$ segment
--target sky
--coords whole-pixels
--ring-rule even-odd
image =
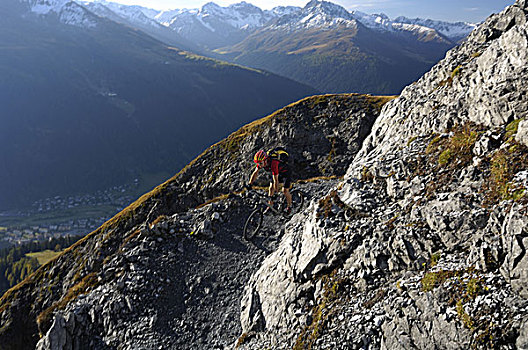
[[[516,0],[329,0],[338,4],[350,11],[357,10],[371,14],[383,12],[392,18],[402,15],[413,18],[415,17],[454,21],[459,21],[478,22],[482,21],[491,14],[499,12],[507,6],[513,4]],[[166,9],[199,8],[207,2],[212,1],[222,6],[227,6],[231,4],[240,2],[242,0],[109,0],[130,5],[134,4],[156,9]],[[263,9],[270,9],[276,6],[292,5],[295,6],[303,6],[310,0],[245,0]]]

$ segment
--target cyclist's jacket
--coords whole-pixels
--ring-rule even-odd
[[[282,147],[278,147],[274,149],[267,152],[268,156],[270,157],[270,161],[265,165],[261,166],[257,165],[258,168],[261,168],[272,173],[272,175],[277,175],[281,174],[288,173],[290,169],[288,165],[288,160],[289,156],[286,150]]]

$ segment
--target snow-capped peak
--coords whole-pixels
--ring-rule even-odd
[[[85,1],[81,2],[90,10],[102,17],[108,16],[108,11],[120,17],[138,25],[147,25],[155,27],[161,26],[155,18],[159,11],[136,5],[129,6],[103,0],[89,1]]]
[[[318,15],[323,15],[333,17],[335,18],[352,19],[351,15],[346,9],[341,6],[327,1],[321,0],[312,0],[303,8],[303,12],[310,13]]]
[[[479,25],[478,23],[460,22],[450,22],[427,19],[422,19],[418,18],[412,19],[406,17],[400,16],[395,19],[394,22],[418,25],[434,29],[438,32],[445,36],[455,40],[459,40],[465,37]]]
[[[408,31],[425,35],[431,38],[436,35],[438,40],[442,40],[442,37],[446,37],[455,42],[467,36],[477,25],[477,24],[459,22],[455,23],[418,18],[414,19],[410,19],[405,17],[398,17],[392,20],[384,14],[368,14],[358,11],[353,11],[353,16],[364,25],[372,29],[390,31]]]
[[[290,8],[287,14],[277,18],[272,27],[293,30],[304,28],[330,28],[338,26],[343,26],[355,28],[357,24],[355,20],[347,10],[340,6],[327,1],[319,0],[312,0],[303,8],[296,8]]]
[[[173,10],[167,10],[159,12],[153,19],[157,21],[159,23],[165,26],[169,26],[172,21],[177,17],[182,15],[183,14],[188,14],[195,15],[200,11],[197,9],[177,9]]]
[[[60,21],[66,24],[84,28],[91,28],[96,27],[97,23],[93,15],[83,7],[77,3],[71,0],[21,0],[22,3],[27,3],[31,12],[41,16],[45,16],[53,13],[58,15]]]
[[[59,14],[60,21],[66,24],[83,28],[93,28],[97,26],[97,23],[92,14],[87,10],[85,8],[74,2],[67,2],[62,8]]]
[[[270,10],[264,11],[267,13],[272,17],[274,18],[283,16],[287,15],[291,15],[295,13],[300,12],[302,9],[300,7],[292,6],[277,6]]]
[[[212,21],[219,21],[229,25],[234,28],[241,29],[246,29],[260,27],[264,25],[269,19],[265,13],[259,8],[251,4],[244,2],[233,4],[226,7],[222,7],[210,1],[209,3],[205,4],[197,14],[199,20],[207,24],[211,27],[213,26]]]
[[[37,14],[43,15],[47,14],[51,12],[60,13],[64,6],[72,0],[30,0],[26,2],[30,4],[31,11]]]
[[[201,9],[202,12],[207,12],[211,13],[220,12],[222,11],[222,7],[213,2],[209,2],[205,4],[204,4]]]
[[[409,32],[429,40],[446,40],[457,41],[464,37],[475,28],[476,24],[459,22],[453,23],[423,19],[411,19],[404,17],[399,17],[393,20],[383,13],[377,14],[368,14],[357,11],[350,12],[341,6],[325,0],[311,0],[303,8],[292,6],[281,6],[265,11],[256,6],[244,1],[224,7],[212,2],[208,2],[199,9],[178,9],[166,11],[159,11],[139,6],[127,6],[104,0],[19,0],[29,3],[32,11],[41,14],[46,14],[52,12],[60,13],[65,6],[73,1],[79,2],[84,1],[85,6],[98,15],[104,17],[118,16],[127,19],[132,23],[156,27],[161,25],[170,28],[183,35],[199,32],[203,35],[208,31],[227,36],[236,32],[248,32],[269,25],[273,28],[283,28],[289,30],[294,30],[304,28],[330,28],[341,26],[356,28],[358,22],[369,28],[380,31],[401,32]],[[96,1],[90,3],[86,1]]]

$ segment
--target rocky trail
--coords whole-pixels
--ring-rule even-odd
[[[269,253],[277,246],[288,220],[281,217],[267,216],[261,233],[250,242],[242,238],[242,229],[251,210],[243,193],[182,213],[156,219],[151,225],[138,227],[137,234],[120,247],[122,253],[106,262],[101,272],[102,280],[90,294],[80,297],[57,315],[46,337],[42,339],[37,347],[44,349],[83,346],[85,339],[90,339],[90,348],[152,349],[165,348],[190,349],[198,347],[222,349],[233,345],[241,333],[240,322],[240,300],[248,280]],[[294,186],[307,194],[307,202],[313,197],[317,198],[335,185],[336,181],[320,180]]]

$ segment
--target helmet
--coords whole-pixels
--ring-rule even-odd
[[[256,163],[260,163],[264,161],[268,158],[268,156],[266,152],[262,150],[260,150],[255,154],[254,158],[254,162]]]

